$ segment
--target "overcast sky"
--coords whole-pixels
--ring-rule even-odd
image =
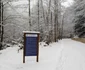
[[[61,4],[66,7],[70,7],[74,2],[74,0],[67,0]],[[28,0],[18,0],[20,1],[13,2],[13,5],[26,4],[28,4]],[[31,0],[31,8],[36,4],[37,0]]]
[[[12,2],[13,6],[14,5],[26,4],[28,4],[28,0],[18,0],[20,1]],[[36,4],[37,0],[30,0],[31,2],[31,8]]]
[[[74,2],[74,0],[67,0],[61,4],[66,7],[70,7]]]

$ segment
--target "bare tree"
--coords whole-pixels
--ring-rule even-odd
[[[39,0],[38,0],[38,32],[40,28],[39,27],[40,27],[39,24]]]
[[[43,12],[43,16],[45,25],[46,25],[45,20],[45,15],[44,10],[43,1],[41,0],[41,4]],[[46,28],[45,27],[45,29],[46,29]]]
[[[48,35],[47,33],[48,38],[47,36],[47,40],[50,44],[51,41],[50,40],[50,28],[49,24],[50,26],[49,20],[50,22],[49,18],[50,14],[51,9],[50,11],[51,5],[51,0],[49,0],[48,8],[47,13],[46,19],[47,23],[46,22],[47,26],[47,29],[48,33],[47,31]]]
[[[57,41],[58,42],[59,31],[59,27],[58,18],[58,5],[59,1],[58,0],[54,0],[54,41],[56,42]]]
[[[3,29],[4,31],[3,22],[3,2],[0,0],[0,10],[1,8],[0,13],[0,30],[1,32],[0,33],[1,37],[0,35],[1,39],[0,44],[0,49],[2,49],[3,45],[2,46],[3,40]]]
[[[29,29],[31,32],[31,15],[30,4],[30,0],[29,1]]]

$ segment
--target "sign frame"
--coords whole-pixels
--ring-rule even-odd
[[[40,36],[40,32],[27,31],[23,31],[24,35],[24,41],[23,54],[23,63],[25,63],[25,55],[26,49],[25,51],[26,47],[26,35],[29,34],[37,34],[37,49],[36,47],[37,52],[35,53],[37,53],[36,58],[36,62],[39,62],[39,42]]]

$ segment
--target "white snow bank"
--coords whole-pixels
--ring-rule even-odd
[[[41,32],[35,31],[23,31],[23,33],[39,33]]]
[[[39,62],[37,63],[36,61],[36,57],[26,57],[26,63],[24,64],[22,63],[23,53],[22,55],[23,51],[21,50],[18,54],[18,48],[17,46],[10,48],[8,48],[4,50],[0,51],[0,53],[3,53],[1,54],[0,55],[0,70],[8,70],[6,69],[11,70],[85,70],[85,44],[75,41],[74,41],[70,39],[65,39],[61,41],[60,41],[57,43],[49,44],[51,45],[47,47],[43,47],[43,45],[40,46]]]

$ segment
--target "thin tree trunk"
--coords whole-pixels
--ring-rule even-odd
[[[53,25],[52,18],[53,20],[52,15],[52,11],[51,13],[51,43],[53,40]]]
[[[3,37],[3,21],[2,23],[3,19],[3,5],[1,1],[0,0],[0,4],[1,8],[0,6],[1,10],[0,16],[1,14],[0,18],[1,16],[0,22],[1,20],[1,41],[0,50],[1,50],[3,46],[2,47]]]
[[[62,22],[62,27],[61,36],[63,39],[63,32],[64,20],[64,15],[63,13]]]
[[[54,8],[55,6],[54,13],[54,41],[56,42],[57,41],[58,42],[58,0],[57,1],[55,0],[54,1]]]
[[[31,32],[31,17],[30,6],[30,0],[29,1],[29,29]]]
[[[2,31],[1,33],[1,26],[2,28],[1,24],[2,26],[2,20],[1,22],[2,18],[2,9],[1,0],[0,1],[0,38],[1,36]],[[0,41],[1,43],[1,39]]]
[[[57,13],[56,8],[56,0],[54,0],[54,9],[55,7],[54,12],[54,40],[56,43],[56,11]]]
[[[46,21],[44,9],[43,5],[43,1],[41,0],[42,9],[43,11],[43,15],[45,26],[45,30],[46,28],[46,22],[45,21]]]
[[[47,29],[48,33],[47,31],[48,35],[48,39],[47,39],[50,44],[50,28],[49,24],[50,26],[49,20],[50,22],[49,17],[50,13],[51,1],[52,0],[49,0],[49,4],[47,14],[46,20],[47,18],[47,24],[46,22],[47,26]]]
[[[3,22],[3,2],[2,5],[2,33],[1,38],[1,42],[3,42],[3,35],[4,31]]]
[[[49,0],[49,3],[47,15],[47,20],[48,30],[49,28],[49,20],[50,10],[51,4],[51,0]]]
[[[38,1],[38,32],[40,30],[39,25],[39,0]]]

